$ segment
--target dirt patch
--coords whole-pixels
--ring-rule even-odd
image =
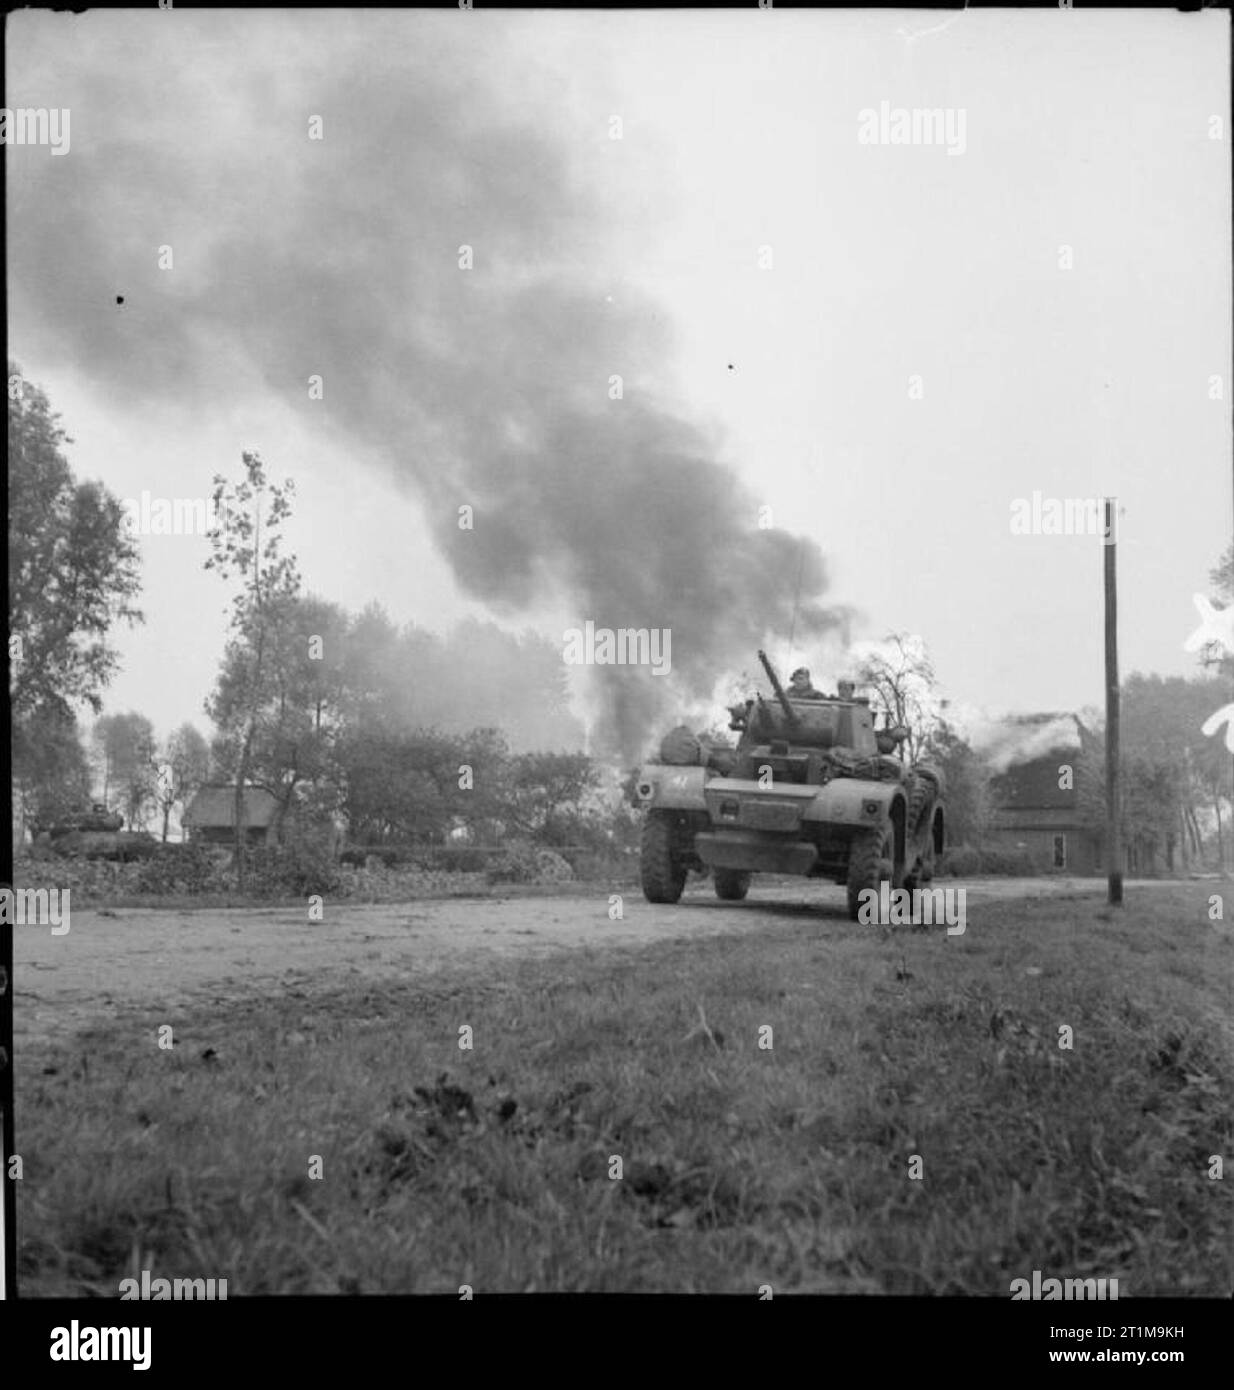
[[[526,957],[582,949],[630,948],[670,938],[756,932],[762,925],[797,917],[806,931],[837,935],[857,929],[846,918],[842,890],[798,882],[754,889],[746,903],[719,903],[706,882],[691,887],[680,905],[649,906],[637,892],[622,895],[622,919],[612,920],[609,889],[602,887],[566,895],[416,901],[402,904],[325,904],[323,921],[309,921],[308,908],[171,910],[123,908],[72,912],[70,932],[53,937],[47,927],[22,926],[15,928],[15,1032],[17,1045],[59,1038],[107,1019],[123,1006],[157,1007],[164,1021],[169,1010],[192,1003],[241,999],[285,990],[326,991],[367,978],[421,982],[439,971],[464,967],[479,954]],[[1105,882],[1093,879],[991,880],[969,888],[971,900],[1102,894]]]

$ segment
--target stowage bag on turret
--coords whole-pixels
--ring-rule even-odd
[[[685,725],[680,725],[669,731],[662,740],[660,747],[660,759],[662,763],[679,766],[692,766],[700,763],[702,755],[700,742],[691,730]]]

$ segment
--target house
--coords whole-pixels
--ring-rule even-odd
[[[186,810],[182,821],[188,840],[192,842],[232,846],[235,842],[235,786],[205,786],[196,793]],[[274,817],[277,803],[275,797],[264,788],[248,787],[244,790],[243,819],[246,841],[251,845],[274,844]]]
[[[992,847],[1026,850],[1040,870],[1084,874],[1103,872],[1103,839],[1080,810],[1080,757],[1090,735],[1078,719],[1068,715],[1041,714],[1016,717],[1007,722],[996,763],[1004,762],[1004,770],[992,777],[989,787],[990,821],[986,839]]]

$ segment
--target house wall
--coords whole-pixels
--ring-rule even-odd
[[[998,825],[987,834],[987,841],[991,846],[1013,850],[1022,846],[1040,871],[1080,874],[1098,873],[1102,871],[1100,839],[1091,832],[1066,823],[1058,824],[1056,819],[1054,824]],[[1057,869],[1054,860],[1054,841],[1056,834],[1065,836],[1066,865]]]

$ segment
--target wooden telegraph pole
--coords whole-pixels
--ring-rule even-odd
[[[1104,498],[1104,623],[1106,710],[1106,826],[1108,889],[1107,901],[1111,905],[1121,905],[1123,896],[1120,830],[1119,726],[1120,708],[1117,644],[1116,539],[1116,498]]]

